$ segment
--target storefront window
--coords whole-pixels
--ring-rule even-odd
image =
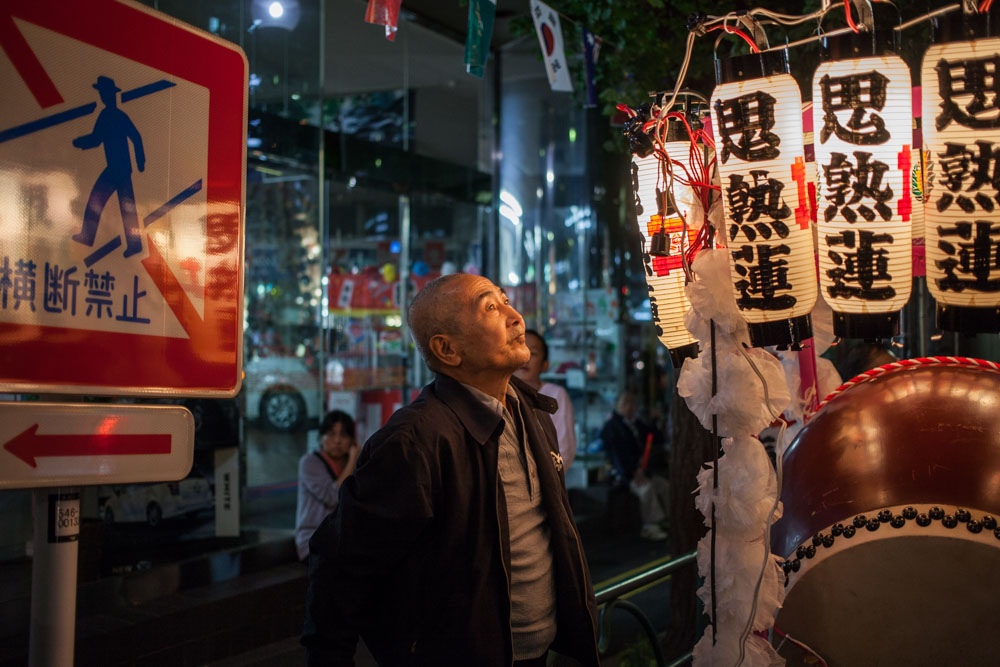
[[[320,364],[321,243],[318,234],[317,178],[314,171],[283,165],[273,158],[263,162],[256,161],[249,169],[247,192],[245,287],[245,376],[243,394],[246,425],[244,446],[246,486],[250,489],[278,484],[296,478],[298,456],[305,451],[308,429],[314,428],[323,411],[319,382]]]
[[[327,405],[355,414],[361,441],[382,425],[390,414],[431,378],[424,365],[405,342],[403,305],[427,282],[447,272],[480,270],[483,214],[477,205],[434,193],[399,194],[334,182],[331,186],[327,327],[329,351],[325,377]]]
[[[565,386],[573,402],[579,463],[568,475],[569,484],[586,485],[588,477],[596,478],[605,461],[598,437],[604,421],[610,414],[616,396],[623,387],[623,324],[620,293],[612,287],[609,268],[613,255],[605,228],[621,223],[598,206],[603,186],[595,182],[594,158],[601,159],[602,148],[595,149],[597,126],[566,94],[551,93],[543,69],[537,66],[533,43],[504,52],[504,70],[513,72],[502,88],[501,160],[499,214],[500,280],[531,327],[543,333],[549,347],[549,368],[542,379]]]

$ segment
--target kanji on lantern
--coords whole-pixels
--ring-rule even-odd
[[[935,126],[938,131],[945,130],[953,121],[968,128],[983,129],[996,129],[1000,127],[1000,54],[994,53],[987,57],[949,60],[941,57],[935,68],[937,76],[941,113],[936,117]]]
[[[1000,147],[994,148],[994,141],[976,141],[974,145],[967,145],[963,143],[947,142],[944,151],[936,154],[939,171],[938,180],[949,192],[942,192],[936,204],[937,210],[942,213],[954,204],[966,213],[972,213],[978,210],[992,212],[1000,199]],[[986,192],[982,191],[986,185]]]
[[[872,222],[878,213],[882,220],[889,220],[892,216],[892,209],[886,204],[893,199],[893,190],[887,183],[883,184],[883,178],[890,167],[884,162],[872,159],[871,153],[856,150],[853,163],[846,154],[836,152],[830,153],[830,163],[822,166],[824,182],[824,197],[829,204],[824,211],[824,218],[826,222],[833,220],[839,213],[850,223],[855,223],[859,215],[866,221]]]
[[[1000,38],[990,37],[969,41],[939,41],[928,48],[922,64],[924,132],[925,153],[928,158],[925,201],[926,271],[928,288],[937,303],[937,326],[943,330],[982,333],[1000,331]]]
[[[834,331],[837,336],[864,338],[890,337],[899,333],[899,310],[908,302],[912,280],[912,220],[913,200],[910,190],[913,154],[911,82],[908,65],[893,52],[896,47],[890,33],[863,37],[848,35],[828,41],[830,53],[857,55],[827,60],[818,67],[813,82],[813,96],[822,106],[823,114],[814,114],[815,150],[818,178],[818,244],[821,292],[834,312]]]
[[[888,249],[893,241],[892,235],[863,230],[855,231],[849,230],[827,237],[827,243],[830,247],[829,255],[836,266],[827,272],[833,283],[828,289],[828,293],[835,297],[855,297],[870,300],[888,300],[895,296],[896,292],[891,283],[893,277],[889,274]]]
[[[731,252],[736,261],[735,271],[742,278],[734,283],[740,295],[736,300],[741,309],[758,309],[768,311],[790,308],[795,305],[796,298],[786,292],[792,288],[788,281],[789,262],[781,256],[791,255],[791,248],[785,244],[770,245],[765,244],[743,245]]]
[[[760,56],[736,57],[722,61],[717,71],[720,81],[712,95],[715,140],[719,155],[719,176],[735,299],[747,324],[752,346],[796,346],[812,335],[810,314],[817,295],[816,270],[804,164],[801,99],[796,81],[788,74],[785,55],[775,52]]]
[[[948,257],[935,261],[936,266],[946,274],[935,282],[942,291],[962,292],[968,288],[983,292],[1000,293],[1000,224],[979,220],[974,222],[961,222],[948,226],[938,227],[938,247]]]
[[[722,162],[726,163],[732,154],[744,161],[760,161],[776,158],[780,153],[778,147],[781,141],[779,136],[771,131],[775,124],[775,98],[767,93],[759,91],[753,93],[715,102],[715,108],[719,123],[722,145],[720,156]],[[734,142],[733,137],[739,138]]]
[[[764,215],[776,220],[787,218],[792,212],[781,197],[781,192],[785,184],[775,178],[769,178],[767,170],[751,170],[749,174],[753,183],[748,182],[742,174],[734,174],[729,176],[730,183],[726,190],[731,218],[737,223],[754,222]]]
[[[639,169],[637,164],[634,160],[631,164],[632,189],[633,195],[633,207],[637,218],[641,220],[645,210],[640,194],[639,175]],[[654,212],[656,209],[655,204],[654,206]]]
[[[888,78],[875,70],[865,73],[851,74],[846,76],[832,77],[828,74],[820,79],[819,84],[822,95],[822,106],[824,114],[820,140],[824,143],[833,133],[843,141],[857,145],[884,144],[890,137],[883,118],[873,111],[882,111],[886,101]],[[836,112],[850,110],[851,114],[845,125],[841,125]]]

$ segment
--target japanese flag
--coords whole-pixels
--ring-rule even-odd
[[[573,88],[569,73],[564,50],[563,38],[558,13],[547,5],[537,0],[531,0],[530,6],[532,16],[544,58],[550,86],[553,91],[572,92]]]

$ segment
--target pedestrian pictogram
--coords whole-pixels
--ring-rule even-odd
[[[142,247],[132,183],[132,161],[128,142],[133,146],[137,170],[142,173],[145,168],[145,157],[141,135],[129,117],[117,105],[117,94],[120,90],[111,78],[101,75],[93,86],[99,93],[104,106],[91,133],[74,139],[73,146],[85,150],[103,145],[107,165],[94,184],[87,201],[81,231],[73,236],[74,240],[89,247],[93,245],[99,223],[104,209],[111,195],[117,193],[126,242],[125,257],[139,253]]]
[[[59,0],[12,0],[0,12],[0,79],[5,101],[0,107],[0,391],[229,396],[239,390],[242,362],[242,224],[245,175],[247,60],[238,47],[131,1],[106,0],[66,3]]]

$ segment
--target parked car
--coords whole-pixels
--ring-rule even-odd
[[[278,431],[293,431],[314,420],[318,420],[322,410],[318,375],[309,369],[304,361],[297,357],[276,356],[255,358],[247,362],[245,369],[246,415],[249,420],[258,420],[266,428]]]
[[[100,517],[108,524],[119,522],[146,522],[153,527],[158,526],[162,520],[183,515],[190,515],[202,510],[214,508],[214,494],[208,481],[203,476],[190,476],[178,482],[101,486],[98,493]]]

